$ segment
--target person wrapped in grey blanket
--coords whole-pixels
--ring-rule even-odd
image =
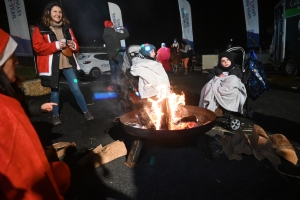
[[[239,66],[234,63],[236,57],[236,53],[227,52],[223,52],[219,54],[219,61],[218,65],[213,68],[209,73],[208,78],[209,80],[202,89],[201,92],[199,104],[199,107],[203,107],[208,109],[214,112],[220,106],[225,109],[230,111],[235,112],[243,113],[243,106],[246,100],[247,96],[245,85],[241,81],[243,75],[241,70]]]
[[[133,76],[139,76],[139,81],[138,86],[140,95],[142,99],[151,97],[164,98],[168,97],[170,93],[170,84],[168,76],[166,72],[161,63],[157,62],[155,59],[155,46],[146,43],[141,45],[141,48],[139,52],[139,56],[132,59],[132,65],[130,71]]]

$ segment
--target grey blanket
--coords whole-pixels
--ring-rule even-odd
[[[229,111],[243,113],[243,106],[246,100],[247,96],[245,85],[241,81],[241,80],[234,75],[231,75],[226,77],[218,77],[216,76],[207,83],[202,89],[199,103],[199,107],[203,107],[208,109],[214,112],[219,105],[225,109]]]
[[[139,81],[138,85],[139,91],[140,94],[142,99],[156,96],[158,98],[165,98],[169,96],[170,92],[170,84],[168,76],[163,67],[162,64],[156,61],[147,59],[143,59],[138,57],[136,57],[132,59],[131,74],[134,76],[139,76]]]

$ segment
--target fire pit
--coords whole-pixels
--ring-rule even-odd
[[[136,163],[143,144],[142,140],[163,140],[167,141],[174,140],[180,140],[199,137],[208,131],[211,130],[215,123],[216,115],[211,111],[204,108],[194,106],[184,105],[182,106],[187,110],[189,114],[194,116],[202,122],[197,126],[191,128],[175,130],[164,130],[146,129],[138,128],[132,125],[136,119],[136,115],[140,112],[141,109],[135,110],[124,114],[120,118],[121,125],[124,131],[131,135],[136,137],[131,147],[127,160],[125,164],[129,167],[133,167]]]

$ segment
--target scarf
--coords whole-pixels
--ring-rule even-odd
[[[58,23],[57,23],[53,21],[50,22],[50,26],[49,28],[54,32],[56,36],[58,41],[62,40],[60,39],[65,39],[62,31],[62,21],[61,21]],[[60,52],[59,64],[59,68],[60,70],[66,68],[70,68],[72,67],[69,61],[69,58],[65,56],[61,53]]]
[[[227,67],[223,67],[219,62],[218,67],[223,71],[229,71],[234,67],[237,65],[234,63]]]

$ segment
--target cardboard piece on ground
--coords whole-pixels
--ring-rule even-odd
[[[279,156],[275,153],[273,149],[269,149],[267,150],[263,150],[259,152],[268,159],[272,164],[276,165],[281,164],[281,161]]]
[[[252,136],[250,140],[252,147],[257,151],[272,149],[273,147],[273,145],[267,134],[265,132],[261,127],[255,124],[254,125],[252,131]]]
[[[67,146],[71,144],[70,142],[60,142],[52,144],[55,149],[58,150]]]
[[[92,151],[79,160],[78,163],[80,165],[92,164],[96,168],[113,160],[122,156],[124,156],[127,154],[127,150],[124,143],[118,140],[114,142],[107,145],[103,147],[102,146],[101,144],[98,146]]]
[[[252,154],[252,148],[250,144],[249,140],[247,136],[243,131],[239,129],[239,130],[236,131],[234,136],[232,138],[231,143],[231,147],[234,153],[239,154],[253,155]]]
[[[226,135],[222,135],[220,140],[221,144],[222,147],[225,154],[228,158],[230,160],[242,160],[242,156],[234,153],[231,148],[231,137]]]
[[[76,146],[76,144],[77,143],[74,142],[70,143],[71,144],[65,146],[61,149],[57,151],[57,154],[58,158],[59,158],[65,155],[65,152],[68,147],[72,146]]]
[[[259,152],[254,150],[253,148],[253,154],[257,160],[261,161],[262,160],[265,158],[267,158]]]
[[[270,140],[271,140],[274,146],[274,151],[279,155],[288,161],[295,165],[297,164],[298,160],[296,153],[292,145],[284,135],[280,134],[274,134],[270,136]]]

